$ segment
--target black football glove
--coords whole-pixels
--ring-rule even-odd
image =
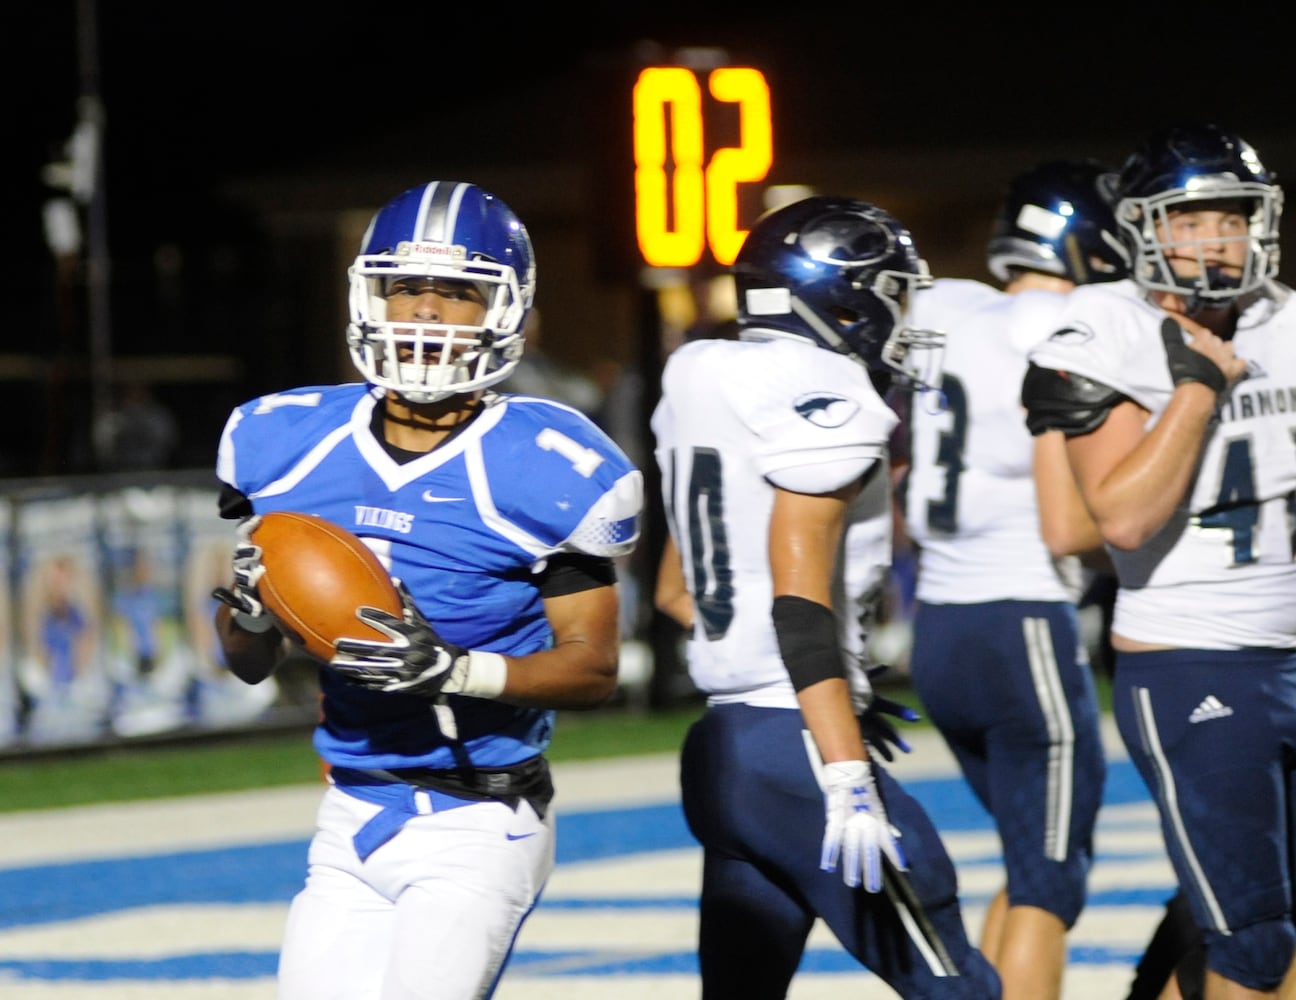
[[[335,640],[335,654],[328,664],[350,683],[376,691],[409,694],[432,699],[448,694],[464,692],[489,696],[491,692],[481,690],[485,678],[479,677],[476,687],[471,684],[473,658],[503,662],[496,654],[476,654],[441,638],[419,610],[404,584],[396,580],[403,606],[403,618],[398,618],[382,610],[368,606],[358,607],[356,617],[388,638],[372,640],[343,637]]]
[[[268,614],[259,598],[257,586],[266,571],[262,558],[262,549],[251,541],[251,535],[260,523],[260,515],[252,515],[239,523],[236,532],[236,543],[232,559],[234,588],[217,587],[211,592],[211,596],[232,608],[234,622],[245,631],[258,634],[266,632],[275,627],[274,619]]]
[[[901,737],[888,716],[909,722],[915,722],[921,719],[920,714],[906,705],[878,695],[874,692],[868,707],[858,718],[863,737],[870,750],[879,754],[888,762],[894,762],[893,746],[906,753],[911,752],[911,746]],[[866,671],[870,681],[890,669],[888,665],[877,665]]]
[[[1184,331],[1174,319],[1168,317],[1162,322],[1161,331],[1170,373],[1175,386],[1188,382],[1198,382],[1210,387],[1217,395],[1227,390],[1228,382],[1224,372],[1207,356],[1189,346],[1184,337]]]

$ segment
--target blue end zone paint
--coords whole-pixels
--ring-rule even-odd
[[[273,953],[211,953],[154,960],[101,961],[97,960],[29,961],[0,960],[0,981],[93,982],[126,981],[200,981],[257,979],[274,977],[278,957]],[[663,953],[609,960],[606,952],[545,952],[517,952],[510,961],[509,972],[529,976],[698,975],[697,955],[692,951]],[[860,965],[849,955],[837,949],[811,949],[806,952],[798,971],[817,974],[852,974],[860,972]],[[1142,950],[1085,947],[1070,949],[1071,964],[1124,964],[1133,967]],[[548,966],[560,971],[546,972]]]
[[[303,839],[234,848],[0,870],[0,929],[46,924],[159,905],[192,904],[287,903],[305,880],[307,841]],[[152,960],[0,960],[0,981],[181,981],[266,978],[275,975],[276,953],[252,951],[174,956]],[[696,847],[677,803],[608,810],[562,811],[559,793],[557,858],[564,864]],[[532,975],[570,975],[697,974],[696,956],[692,951],[617,958],[606,953],[520,952],[515,954],[509,968]],[[906,787],[923,802],[940,829],[949,833],[991,830],[989,818],[961,778],[906,780]],[[627,909],[691,911],[696,908],[696,896],[682,898],[542,899],[541,909]],[[1123,761],[1109,762],[1104,805],[1147,803],[1148,795],[1131,763]],[[1090,894],[1089,905],[1161,906],[1170,892],[1166,888],[1139,886]],[[819,973],[858,973],[859,965],[841,950],[813,949],[805,954],[801,970]],[[1137,949],[1076,947],[1069,949],[1073,964],[1135,964],[1143,943]],[[961,868],[1000,864],[997,852],[978,858],[960,857]],[[968,893],[964,901],[975,906],[989,901]],[[1147,855],[1124,852],[1109,857],[1142,857]]]
[[[84,981],[99,982],[121,980],[133,981],[234,980],[274,977],[277,967],[277,953],[232,952],[170,957],[153,960],[134,959],[115,961],[106,960],[26,961],[0,960],[0,984],[6,979],[44,981]]]
[[[208,851],[71,863],[0,871],[0,928],[56,922],[151,905],[198,903],[237,903],[276,902],[290,899],[302,884],[305,873],[307,842],[296,841]]]
[[[0,870],[0,928],[48,923],[143,906],[185,903],[245,903],[287,901],[298,890],[305,876],[307,841],[296,840],[235,848]],[[558,813],[558,863],[574,863],[629,855],[696,847],[677,803],[623,809]],[[923,802],[942,831],[986,830],[990,828],[989,818],[961,779],[910,781],[907,786]],[[1125,761],[1110,765],[1105,804],[1143,801],[1147,798],[1135,770]],[[963,859],[962,864],[998,863],[997,853],[981,859]]]
[[[597,860],[629,854],[690,848],[696,848],[697,844],[687,829],[681,807],[677,804],[650,806],[611,810],[567,813],[561,810],[561,802],[558,798],[556,855],[558,864]]]

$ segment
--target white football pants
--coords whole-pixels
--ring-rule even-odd
[[[330,786],[324,795],[309,852],[307,883],[292,901],[278,971],[278,1000],[482,1000],[489,997],[517,934],[554,867],[554,811],[543,822],[524,800],[515,812],[502,802],[484,802],[434,813],[427,792],[415,793],[419,812],[390,840],[361,862],[351,838],[380,808]]]

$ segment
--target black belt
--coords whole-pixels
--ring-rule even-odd
[[[424,767],[383,769],[334,768],[331,773],[338,784],[368,784],[393,782],[437,791],[460,798],[478,801],[496,800],[504,802],[516,810],[519,801],[526,800],[543,820],[554,793],[548,761],[542,756],[537,756],[517,764],[502,768],[467,768],[437,769]]]

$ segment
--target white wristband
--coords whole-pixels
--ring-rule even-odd
[[[263,634],[275,627],[275,622],[269,614],[264,613],[254,616],[238,610],[234,610],[231,615],[234,624],[244,631],[253,634]]]
[[[506,685],[508,670],[504,657],[498,653],[479,651],[470,651],[467,655],[468,667],[463,687],[460,692],[465,695],[482,698],[495,698],[502,694]]]

